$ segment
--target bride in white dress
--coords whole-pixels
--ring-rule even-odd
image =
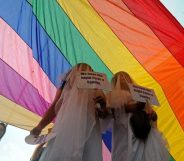
[[[54,107],[57,111],[56,121],[52,130],[56,132],[56,137],[49,141],[47,148],[47,153],[44,161],[102,161],[102,145],[101,132],[98,118],[96,115],[94,98],[103,92],[89,89],[79,89],[77,86],[76,76],[79,71],[93,71],[89,65],[81,63],[77,65],[71,70],[66,79],[66,82],[61,95],[56,102]]]
[[[112,127],[112,161],[169,161],[169,155],[168,151],[166,147],[166,143],[162,136],[155,126],[156,122],[155,115],[157,114],[150,108],[145,107],[145,103],[137,102],[133,101],[129,90],[128,83],[134,83],[128,73],[122,71],[117,73],[116,73],[112,79],[112,91],[106,95],[106,106],[113,109],[114,117]],[[139,112],[148,118],[147,122],[143,122],[146,124],[142,124]],[[154,116],[153,119],[149,116]],[[139,125],[137,121],[141,122]]]

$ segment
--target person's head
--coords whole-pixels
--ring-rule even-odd
[[[91,66],[85,63],[79,63],[75,66],[77,69],[77,71],[93,71],[93,70]]]
[[[124,89],[125,90],[129,90],[127,82],[128,83],[133,83],[133,81],[129,74],[123,71],[119,71],[121,72],[116,73],[113,77],[111,81],[113,87],[116,88]]]
[[[70,86],[71,88],[75,82],[76,77],[78,72],[84,71],[89,72],[93,72],[93,70],[91,66],[85,63],[79,63],[77,64],[73,67],[72,68],[69,73],[66,79],[66,82],[69,82]]]
[[[134,112],[130,118],[130,124],[133,132],[136,138],[137,138],[144,141],[145,140],[146,140],[148,136],[151,129],[151,126],[149,118],[146,112],[144,111],[136,111],[138,112]]]

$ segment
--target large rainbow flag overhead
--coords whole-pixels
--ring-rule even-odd
[[[103,72],[107,74],[109,81],[114,73],[123,70],[129,73],[138,84],[154,89],[162,107],[155,108],[159,117],[158,124],[160,130],[167,139],[170,147],[171,160],[184,161],[184,29],[158,0],[26,0],[0,0],[0,120],[21,128],[29,130],[33,128],[38,122],[52,101],[61,75],[77,63],[84,62],[89,64],[98,72]],[[103,133],[104,147],[104,161],[110,161],[111,139],[111,132]]]

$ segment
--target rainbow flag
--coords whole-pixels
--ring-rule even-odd
[[[84,62],[90,64],[95,71],[106,73],[110,81],[113,74],[122,70],[128,72],[137,84],[154,89],[161,105],[160,107],[155,108],[159,117],[158,124],[160,130],[168,140],[171,160],[180,161],[184,161],[184,67],[184,29],[161,3],[157,0],[61,0],[0,0],[0,107],[0,120],[21,128],[29,130],[35,126],[48,108],[54,97],[61,75],[77,63]],[[110,161],[111,155],[111,132],[107,131],[103,136],[104,143],[103,148],[104,161]]]

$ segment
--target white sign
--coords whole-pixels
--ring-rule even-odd
[[[30,135],[26,136],[25,141],[27,144],[35,145],[36,144],[41,144],[47,142],[56,136],[56,133],[51,133],[47,134],[38,136]]]
[[[134,84],[128,83],[129,88],[132,96],[135,101],[146,102],[144,103],[148,102],[153,105],[160,106],[160,105],[153,89],[151,89],[140,86]]]
[[[77,84],[78,88],[95,89],[99,89],[104,90],[111,91],[111,86],[107,79],[106,75],[104,73],[88,72],[79,72],[77,76]]]

